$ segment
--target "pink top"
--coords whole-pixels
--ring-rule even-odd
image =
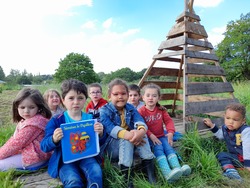
[[[172,119],[166,110],[161,110],[156,106],[153,111],[148,110],[145,106],[144,106],[139,109],[138,110],[141,115],[144,119],[148,127],[147,135],[148,137],[152,134],[153,134],[158,138],[164,136],[164,123],[168,133],[173,133],[174,135],[175,130],[174,123]]]
[[[45,128],[49,120],[43,117],[42,115],[38,114],[31,118],[26,120],[22,120],[17,124],[16,129],[12,137],[1,147],[0,148],[0,159],[4,159],[11,156],[18,154],[22,154],[22,161],[24,166],[28,166],[49,159],[51,155],[51,153],[45,153],[41,151],[40,147],[40,143],[43,138],[45,134]]]

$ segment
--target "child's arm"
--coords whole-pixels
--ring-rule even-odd
[[[97,122],[94,124],[94,131],[97,132],[100,137],[104,136],[103,135],[103,125],[101,123]]]
[[[3,159],[9,157],[18,153],[24,148],[28,145],[41,134],[42,130],[36,127],[32,126],[27,126],[23,128],[20,131],[15,134],[15,138],[13,135],[1,148],[0,146],[0,159]]]
[[[173,133],[168,133],[166,134],[168,139],[168,143],[172,146],[173,146]]]
[[[129,131],[126,130],[124,133],[124,139],[129,141],[133,138],[134,134],[133,132]]]
[[[162,144],[160,140],[153,134],[150,134],[149,138],[150,138],[154,145],[158,145]]]
[[[214,135],[215,136],[219,139],[221,140],[225,138],[224,137],[222,129],[217,127],[216,125],[212,123],[211,119],[207,118],[203,118],[205,119],[203,121],[206,126],[210,128],[210,129]]]
[[[143,128],[135,130],[133,130],[129,131],[133,133],[133,136],[129,141],[133,144],[137,146],[139,145],[143,145],[144,144],[143,137],[145,136],[146,132],[147,131]]]
[[[215,126],[209,118],[204,118],[204,120],[203,121],[205,125],[212,129],[214,126]]]

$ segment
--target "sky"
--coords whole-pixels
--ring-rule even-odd
[[[185,0],[0,0],[0,64],[6,76],[9,74],[11,69],[18,70],[22,72],[25,70],[33,75],[54,74],[59,65],[60,60],[64,59],[69,53],[79,53],[89,57],[96,73],[101,72],[110,73],[122,68],[128,67],[133,71],[137,72],[151,65],[153,56],[158,53],[158,48],[161,42],[165,40],[168,33],[175,24],[175,20],[184,10],[184,4]],[[200,24],[203,25],[208,35],[208,40],[215,47],[223,38],[223,34],[226,30],[226,26],[228,22],[240,19],[241,14],[245,15],[249,12],[250,0],[194,0],[194,11],[201,19]]]

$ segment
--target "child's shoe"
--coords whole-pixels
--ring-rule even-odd
[[[177,180],[182,176],[182,172],[180,168],[174,168],[172,171],[168,163],[167,159],[165,155],[163,155],[158,157],[157,156],[156,160],[158,164],[163,175],[169,183],[171,183]]]
[[[183,165],[181,168],[182,174],[183,176],[187,176],[191,174],[191,169],[189,165]]]
[[[226,169],[226,170],[223,174],[224,176],[229,178],[230,179],[234,179],[240,181],[242,181],[242,179],[239,174],[237,170],[232,168],[228,169]]]

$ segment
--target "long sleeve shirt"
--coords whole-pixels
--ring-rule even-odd
[[[161,110],[156,106],[153,111],[151,111],[144,106],[139,109],[138,110],[141,115],[145,121],[148,127],[148,129],[147,134],[149,138],[151,134],[153,134],[158,138],[164,136],[164,124],[166,128],[166,129],[168,133],[173,133],[174,135],[175,130],[174,123],[172,119],[169,115],[166,110]]]

